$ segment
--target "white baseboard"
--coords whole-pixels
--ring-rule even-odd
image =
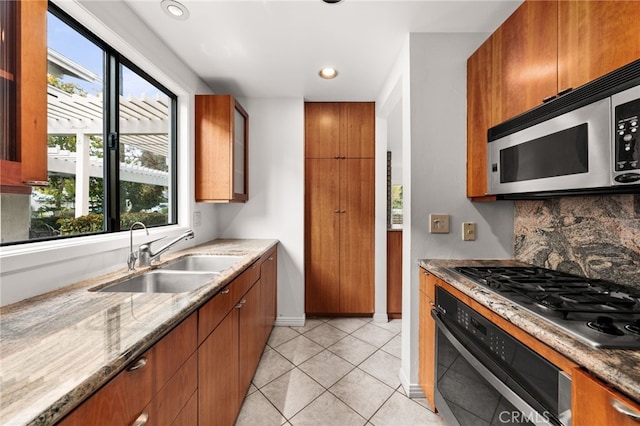
[[[285,327],[289,326],[294,327],[303,327],[305,324],[305,315],[299,317],[277,317],[274,326],[279,327]]]
[[[389,321],[388,316],[386,313],[374,313],[373,318],[373,322],[376,323],[386,323]]]
[[[411,384],[409,380],[406,376],[404,370],[401,368],[399,372],[399,378],[404,390],[406,395],[410,398],[424,398],[425,396],[423,391],[419,384]]]

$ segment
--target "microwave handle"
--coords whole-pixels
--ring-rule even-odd
[[[538,426],[553,426],[546,416],[540,414],[530,405],[505,384],[496,376],[475,356],[458,340],[447,326],[442,320],[437,308],[431,311],[431,315],[434,319],[438,328],[462,356],[465,360],[471,364],[476,371],[486,380],[506,399],[524,414],[531,421]],[[467,345],[472,347],[476,346],[472,341],[466,341]],[[497,366],[493,361],[487,359],[486,362],[491,362]],[[481,349],[477,348],[478,352]]]

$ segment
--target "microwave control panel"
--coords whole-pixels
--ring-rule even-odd
[[[620,184],[636,184],[640,182],[640,99],[637,98],[626,102],[615,105],[614,112],[615,116],[614,121],[614,168],[613,179]]]

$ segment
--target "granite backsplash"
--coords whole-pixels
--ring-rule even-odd
[[[515,206],[515,219],[514,224],[515,238],[514,257],[518,260],[539,266],[576,274],[592,278],[604,279],[640,288],[640,195],[618,195],[612,196],[566,197],[535,201],[516,201]]]

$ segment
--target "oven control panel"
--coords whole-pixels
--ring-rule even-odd
[[[465,305],[452,298],[441,297],[438,304],[449,317],[449,314],[455,315],[455,321],[462,330],[468,335],[474,338],[474,340],[482,345],[486,351],[490,352],[494,356],[506,362],[510,362],[513,358],[514,348],[512,341],[506,334],[481,315]]]

